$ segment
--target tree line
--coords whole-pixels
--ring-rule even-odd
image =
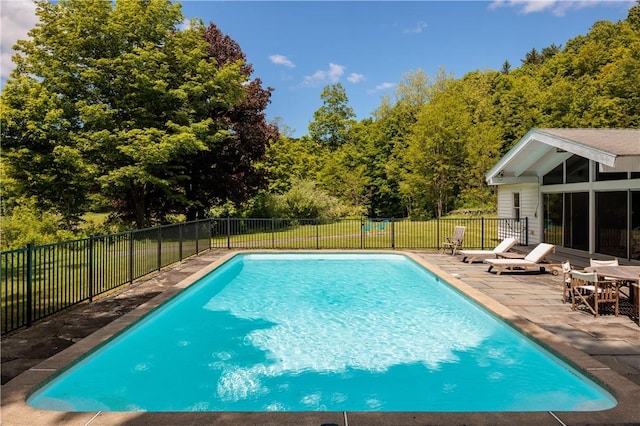
[[[104,2],[100,0],[62,0],[56,3],[38,2],[39,23],[30,33],[30,39],[16,43],[15,67],[0,97],[0,128],[2,139],[2,215],[5,223],[17,223],[2,232],[3,246],[22,232],[16,213],[64,232],[77,232],[87,211],[100,211],[109,214],[108,224],[143,227],[175,220],[221,215],[264,217],[338,217],[353,216],[431,218],[462,208],[494,210],[496,197],[483,176],[531,127],[639,128],[640,116],[640,3],[631,8],[625,21],[596,21],[588,33],[567,41],[564,47],[554,45],[529,51],[516,69],[506,61],[500,70],[476,70],[456,79],[443,68],[432,77],[419,70],[407,71],[392,94],[383,98],[371,117],[357,122],[341,83],[325,86],[306,135],[296,139],[278,120],[268,124],[264,114],[273,88],[263,88],[238,44],[214,26],[194,19],[187,28],[179,29],[183,19],[179,4],[166,0]]]

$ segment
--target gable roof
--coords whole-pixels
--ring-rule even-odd
[[[594,129],[542,128],[540,129],[535,129],[536,133],[543,134],[547,134],[566,141],[580,144],[600,150],[619,156],[634,155],[640,155],[640,129]]]
[[[486,175],[487,183],[496,184],[515,182],[538,182],[538,177],[543,176],[572,155],[577,155],[598,162],[603,171],[640,171],[640,129],[539,128],[531,130],[517,143],[510,150]]]

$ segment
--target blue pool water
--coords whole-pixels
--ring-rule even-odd
[[[406,256],[391,254],[256,254],[238,255],[35,392],[27,401],[30,406],[43,409],[67,411],[544,411],[553,410],[584,411],[609,409],[617,404],[613,398],[590,380],[461,295]]]

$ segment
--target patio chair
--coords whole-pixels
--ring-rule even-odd
[[[609,260],[599,260],[590,258],[590,267],[607,266],[619,266],[619,261],[617,257]],[[618,281],[619,284],[626,284],[625,280],[621,280],[611,277],[604,276],[604,279],[607,280]],[[619,291],[629,298],[629,295],[619,289]]]
[[[390,220],[386,219],[381,222],[379,222],[375,225],[376,229],[381,231],[385,230],[385,229],[389,223],[389,221]]]
[[[619,313],[619,289],[617,281],[599,279],[597,273],[593,272],[589,272],[571,271],[571,289],[573,301],[572,308],[575,311],[579,305],[585,305],[593,315],[597,318],[600,312],[599,306],[602,304],[614,304],[615,308],[615,316],[617,317]]]
[[[486,259],[483,261],[489,265],[488,272],[491,272],[494,268],[498,276],[502,271],[507,270],[515,271],[516,270],[528,270],[531,268],[539,269],[542,273],[545,269],[545,267],[558,266],[542,262],[546,261],[546,256],[555,251],[555,245],[544,243],[540,243],[522,259],[505,258],[493,259]]]
[[[453,234],[451,237],[447,237],[443,243],[442,248],[442,254],[447,250],[451,249],[451,254],[454,255],[462,246],[463,241],[466,228],[465,226],[455,226]]]
[[[482,260],[486,258],[499,257],[496,255],[509,251],[512,247],[518,243],[516,238],[509,237],[502,240],[503,241],[492,250],[461,250],[457,253],[463,255],[462,261],[465,262],[471,263],[478,260]]]
[[[590,259],[590,265],[591,267],[600,266],[619,266],[619,263],[618,258],[616,258],[609,260],[599,260],[591,258]]]

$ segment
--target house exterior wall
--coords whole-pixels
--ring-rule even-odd
[[[518,184],[507,184],[498,186],[497,203],[497,212],[499,218],[514,218],[514,193],[518,193],[520,202],[520,216],[523,227],[525,217],[528,221],[528,245],[535,245],[541,242],[541,211],[540,202],[539,185],[535,183],[522,183]],[[518,228],[507,224],[501,224],[498,230],[498,239],[514,237],[522,240],[522,227]],[[527,241],[520,241],[520,244],[525,244]]]

